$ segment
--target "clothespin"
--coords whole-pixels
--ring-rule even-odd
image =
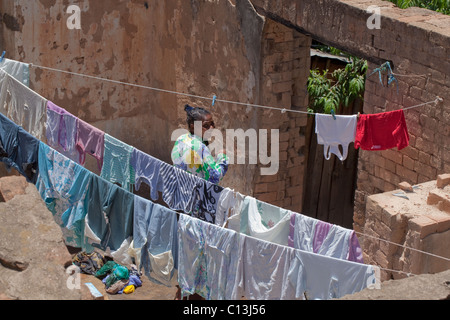
[[[214,106],[216,102],[217,97],[215,94],[213,97],[212,106]]]
[[[357,119],[361,118],[360,117],[360,112],[358,112]]]
[[[6,50],[5,52],[4,50],[0,58],[0,62],[3,62],[4,58],[6,54]]]
[[[384,86],[382,81],[382,77],[381,73],[383,70],[385,64],[383,64],[379,67],[374,69],[374,70],[369,76],[369,77],[374,74],[378,72],[379,76],[379,80],[382,86]]]
[[[288,111],[284,108],[284,109],[281,110],[281,113],[284,114]]]
[[[399,91],[398,86],[398,82],[394,75],[389,61],[387,61],[384,63],[379,67],[375,69],[374,70],[369,76],[369,77],[375,73],[377,73],[378,71],[379,76],[379,80],[382,86],[384,87],[384,85],[382,79],[382,72],[387,72],[388,82],[388,86],[393,82],[395,81],[397,86],[397,95]]]
[[[331,110],[331,114],[334,120],[336,120],[336,117],[335,112],[333,107]]]

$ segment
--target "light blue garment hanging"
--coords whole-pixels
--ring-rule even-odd
[[[2,114],[0,114],[0,160],[6,164],[8,170],[12,167],[16,169],[19,173],[25,177],[28,182],[35,184],[38,174],[38,166],[39,140],[32,136],[22,128],[7,118]]]
[[[289,236],[289,246],[302,250],[340,259],[363,263],[362,250],[354,230],[349,229],[336,225],[328,223],[300,214],[292,212],[291,217]]]
[[[118,186],[94,174],[87,193],[88,205],[88,212],[86,216],[87,221],[86,224],[90,232],[100,241],[92,242],[92,247],[97,247],[105,251],[108,250],[113,254],[124,247],[122,247],[133,235],[134,195]]]
[[[295,289],[295,298],[303,298],[311,300],[327,300],[339,298],[349,294],[353,294],[371,286],[376,278],[376,266],[368,265],[326,256],[304,251],[293,249],[294,254],[288,274],[288,280]]]
[[[133,243],[133,250],[138,252],[139,268],[143,268],[145,273],[149,278],[170,287],[172,279],[178,266],[178,240],[177,231],[178,227],[177,220],[177,215],[174,211],[136,195],[135,196],[134,212]]]
[[[61,226],[66,244],[78,248],[82,248],[85,241],[84,236],[84,221],[88,208],[88,200],[87,193],[93,174],[78,164],[48,146],[40,141],[39,152],[39,174],[36,185],[42,198],[47,206],[54,216],[56,222]]]
[[[241,261],[240,247],[241,247],[239,234],[235,232],[201,220],[185,215],[180,215],[178,224],[179,246],[179,254],[178,283],[181,289],[183,296],[191,295],[196,293],[208,300],[234,300],[241,299],[241,293],[239,288],[240,280]]]
[[[102,170],[100,176],[113,183],[118,183],[125,189],[132,192],[132,187],[134,184],[134,170],[131,164],[131,156],[134,148],[105,133],[104,143],[105,145]]]
[[[186,212],[192,211],[194,198],[193,191],[196,187],[200,178],[144,153],[142,151],[135,149],[132,154],[131,160],[131,164],[135,171],[135,187],[138,191],[142,182],[146,183],[150,188],[150,196],[153,201],[159,200],[159,192],[162,196],[162,199],[169,208],[173,210],[180,210]]]

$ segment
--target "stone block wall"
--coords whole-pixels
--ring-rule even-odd
[[[311,38],[267,18],[265,25],[262,42],[262,55],[261,104],[288,110],[297,110],[306,111],[308,100],[307,102],[306,82],[309,74],[310,64],[310,54]],[[254,195],[257,199],[301,213],[303,198],[303,185],[306,162],[305,157],[305,130],[307,123],[307,115],[302,113],[265,110],[261,112],[261,128],[274,129],[279,129],[279,172],[275,175],[256,175],[254,182]]]
[[[450,269],[450,252],[447,245],[450,240],[450,185],[443,180],[443,176],[439,176],[439,179],[419,184],[410,192],[406,192],[399,189],[374,195],[368,196],[366,204],[366,215],[364,228],[366,236],[359,236],[364,252],[365,263],[375,264],[383,268],[402,272],[382,270],[381,274],[382,280],[397,279],[406,277],[410,274],[414,275],[426,273],[436,273]],[[395,196],[394,193],[402,196]]]

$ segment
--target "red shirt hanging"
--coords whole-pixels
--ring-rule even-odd
[[[360,148],[364,150],[371,150],[373,151],[390,149],[396,147],[400,150],[408,146],[409,144],[409,136],[403,110],[395,110],[397,111],[386,112],[378,114],[361,115],[358,121],[355,142],[355,147],[356,149]]]

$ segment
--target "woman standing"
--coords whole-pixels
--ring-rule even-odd
[[[228,169],[228,158],[224,151],[218,154],[215,160],[208,147],[208,142],[204,140],[205,132],[215,127],[212,115],[206,110],[202,108],[186,105],[185,110],[187,114],[187,123],[189,132],[179,137],[175,143],[174,147],[171,153],[173,164],[177,167],[189,172],[214,184],[218,184],[224,177]],[[202,132],[200,137],[194,132],[195,124],[197,121],[202,123]]]

